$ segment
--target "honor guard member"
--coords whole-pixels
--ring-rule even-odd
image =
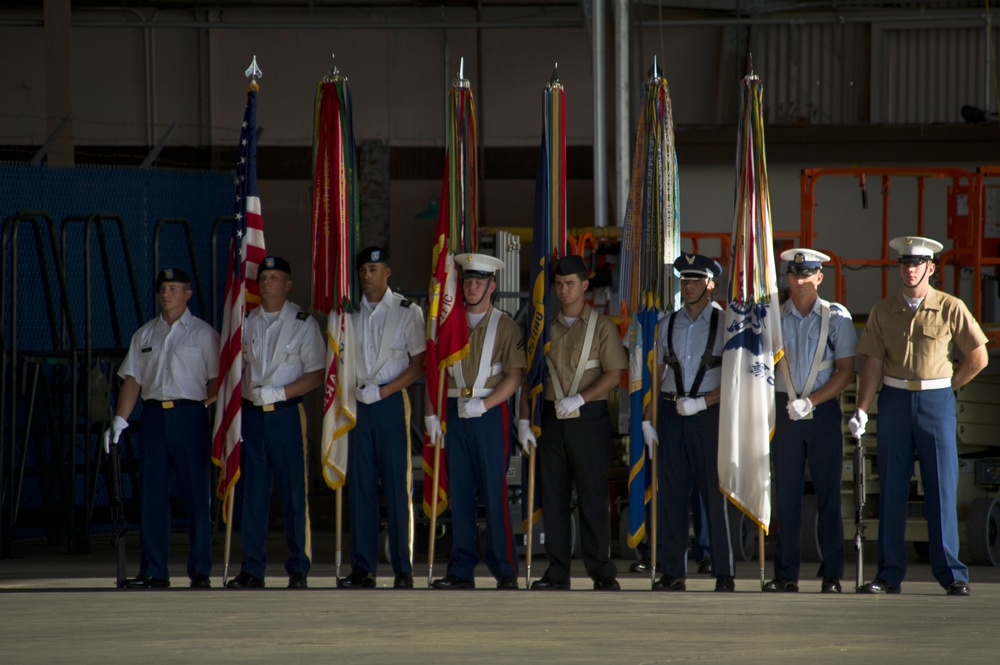
[[[817,291],[823,280],[822,263],[831,259],[828,255],[811,249],[797,248],[783,251],[780,258],[787,263],[787,280],[791,295],[780,310],[785,362],[780,363],[776,379],[776,429],[771,448],[776,490],[775,520],[777,525],[774,564],[775,577],[762,588],[766,592],[797,592],[801,557],[801,522],[806,462],[809,469],[817,500],[821,565],[816,577],[822,577],[821,592],[840,594],[844,563],[844,538],[841,508],[841,491],[843,448],[839,395],[854,378],[857,337],[850,314],[844,306],[819,299]]]
[[[619,590],[616,566],[610,558],[610,526],[608,476],[612,428],[607,406],[608,393],[618,385],[628,360],[616,327],[608,318],[591,309],[583,297],[589,285],[587,268],[579,256],[564,257],[555,269],[555,291],[562,309],[552,320],[550,345],[546,357],[548,372],[545,380],[541,433],[537,443],[542,502],[546,531],[546,549],[549,565],[543,577],[530,584],[533,590],[568,590],[570,586],[571,549],[570,508],[574,484],[577,493],[582,551],[586,571],[593,581],[595,590]],[[522,419],[519,423],[519,441],[524,449],[536,444],[528,421]],[[521,414],[528,414],[526,386],[522,391]]]
[[[491,305],[491,297],[497,287],[495,272],[505,266],[501,259],[481,254],[463,254],[455,257],[462,271],[462,285],[469,331],[469,354],[449,368],[447,399],[448,418],[445,451],[451,503],[453,543],[446,577],[434,581],[432,587],[439,589],[475,589],[474,572],[479,560],[477,544],[477,495],[485,507],[486,525],[485,561],[500,590],[518,589],[518,570],[508,499],[507,474],[511,453],[510,419],[506,403],[520,385],[526,363],[522,332],[511,317]],[[425,423],[432,438],[440,433],[441,426],[437,415],[431,413],[432,401],[428,395]]]
[[[659,373],[662,377],[657,430],[647,420],[643,424],[644,441],[648,447],[655,441],[662,441],[659,469],[662,491],[658,494],[663,517],[658,546],[658,567],[664,575],[652,585],[655,591],[686,591],[687,549],[692,487],[698,492],[706,510],[712,573],[716,578],[715,591],[735,591],[734,562],[730,539],[726,499],[719,490],[718,461],[719,408],[724,325],[720,308],[711,301],[711,295],[722,268],[716,261],[699,254],[681,254],[672,266],[680,274],[683,308],[661,319],[658,326]]]
[[[988,363],[987,338],[962,300],[932,288],[928,280],[935,271],[934,254],[942,249],[942,243],[923,237],[905,236],[893,239],[889,245],[897,252],[902,291],[874,305],[856,350],[866,357],[859,380],[857,409],[848,426],[857,439],[866,431],[867,411],[881,380],[878,402],[877,452],[880,492],[878,538],[878,571],[875,579],[862,587],[867,594],[899,593],[906,570],[905,527],[914,456],[919,459],[932,574],[950,596],[969,596],[968,569],[960,560],[956,494],[958,479],[955,391],[976,376]],[[956,347],[964,356],[953,370],[951,354]]]
[[[139,328],[132,338],[128,352],[118,372],[123,380],[112,425],[104,434],[104,449],[107,454],[112,440],[117,443],[122,431],[129,426],[127,419],[141,395],[143,402],[139,448],[141,488],[141,538],[142,552],[139,576],[126,581],[126,588],[165,588],[170,586],[168,564],[170,545],[170,489],[173,476],[186,514],[190,549],[187,568],[191,588],[210,588],[211,545],[210,432],[206,407],[218,396],[219,336],[209,324],[193,316],[186,306],[192,294],[190,277],[184,270],[174,268],[161,271],[154,282],[161,315]]]
[[[356,426],[349,432],[349,452],[347,476],[349,493],[350,549],[351,574],[337,581],[338,588],[374,588],[378,556],[380,512],[378,489],[381,484],[386,506],[391,565],[395,575],[393,587],[399,589],[412,589],[413,530],[411,454],[409,436],[410,411],[405,389],[423,373],[426,347],[424,321],[421,309],[387,287],[391,273],[388,250],[370,246],[359,253],[356,260],[363,297],[358,311],[351,315],[358,342],[355,362],[357,377],[355,392],[358,401]]]
[[[266,553],[265,548],[273,483],[277,485],[283,508],[283,521],[289,556],[285,562],[289,588],[306,589],[311,563],[311,543],[307,496],[306,469],[307,447],[305,411],[302,405],[302,396],[323,383],[325,367],[325,347],[317,322],[287,299],[292,284],[290,264],[283,258],[268,255],[259,265],[257,277],[262,303],[248,315],[244,324],[244,358],[241,466],[243,489],[241,544],[244,556],[240,574],[226,585],[231,588],[260,588],[265,586]]]

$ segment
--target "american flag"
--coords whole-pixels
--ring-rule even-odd
[[[254,82],[248,92],[246,108],[241,128],[239,155],[236,173],[234,224],[226,288],[221,340],[218,400],[214,426],[212,460],[221,470],[217,490],[219,497],[227,501],[240,473],[241,414],[241,382],[243,371],[243,357],[242,352],[244,315],[260,303],[259,287],[256,280],[258,267],[265,255],[265,249],[261,211],[256,175],[256,95],[258,86]]]

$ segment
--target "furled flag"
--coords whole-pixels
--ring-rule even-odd
[[[741,115],[738,138],[734,219],[732,236],[731,263],[722,372],[718,468],[721,490],[767,533],[770,520],[770,484],[769,449],[775,421],[774,372],[783,350],[772,234],[772,225],[767,174],[762,105],[762,84],[757,76],[751,74],[743,78],[741,89]]]
[[[218,398],[213,433],[212,462],[221,468],[217,489],[218,496],[227,502],[240,474],[241,421],[243,358],[242,352],[244,314],[260,304],[259,287],[256,280],[258,267],[265,255],[265,247],[260,200],[258,195],[256,171],[256,100],[258,85],[253,81],[248,91],[246,109],[241,127],[239,154],[236,173],[234,224],[226,286],[222,328],[220,335],[220,360]]]
[[[620,266],[620,279],[622,310],[632,317],[629,328],[630,358],[629,382],[630,416],[629,471],[629,547],[636,547],[646,534],[646,505],[651,497],[650,487],[656,474],[651,472],[642,434],[643,412],[654,398],[652,375],[658,315],[674,308],[678,286],[672,268],[664,269],[665,265],[672,264],[680,250],[679,189],[671,104],[668,85],[654,62],[650,78],[643,85],[643,101],[637,126],[628,199],[623,227]]]
[[[357,276],[354,265],[359,234],[359,209],[350,87],[347,80],[334,69],[317,87],[314,136],[313,243],[313,309],[329,312],[327,331],[327,363],[321,443],[324,480],[335,490],[345,483],[348,461],[348,433],[356,424],[355,369],[355,333],[350,314],[354,310]]]
[[[440,419],[443,431],[447,429],[445,401],[446,381],[442,381],[442,371],[468,354],[468,329],[462,291],[457,275],[454,254],[461,251],[475,252],[477,245],[478,209],[478,183],[475,110],[469,82],[460,75],[453,83],[449,93],[449,131],[439,216],[432,257],[432,275],[428,294],[426,371],[428,391],[434,411]],[[438,516],[447,508],[447,480],[443,466],[439,469],[437,489],[431,482],[424,482],[424,511],[428,515],[435,511]],[[422,466],[426,478],[433,478],[434,450],[425,437]]]
[[[550,301],[553,264],[566,254],[566,144],[565,93],[555,71],[543,94],[543,126],[536,180],[534,222],[532,237],[531,298],[526,350],[527,368],[526,372],[529,412],[520,416],[530,421],[535,435],[540,436],[544,386],[547,370],[545,355],[550,347]],[[540,492],[536,492],[531,510],[533,523],[541,517]],[[527,505],[524,503],[523,530],[527,531]]]

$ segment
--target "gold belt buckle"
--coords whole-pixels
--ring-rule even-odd
[[[465,398],[469,398],[473,397],[474,389],[466,387],[460,389],[460,397]]]
[[[275,406],[272,402],[272,404],[266,404],[261,407],[263,412],[271,412],[275,410]]]
[[[910,379],[912,380],[907,380],[907,386],[908,390],[913,391],[920,391],[922,388],[922,380],[914,380]]]
[[[164,409],[170,409],[174,408],[175,405],[173,401],[165,401],[161,402],[161,408]]]

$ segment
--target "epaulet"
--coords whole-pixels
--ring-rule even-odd
[[[849,310],[843,305],[839,303],[835,302],[829,302],[829,306],[832,311],[836,310],[836,311],[849,317],[851,316]]]
[[[304,311],[300,311],[296,314],[296,318],[299,320],[306,320],[309,318],[309,314]]]
[[[402,298],[399,303],[400,306],[403,307],[409,308],[412,304],[412,302],[405,298]]]

